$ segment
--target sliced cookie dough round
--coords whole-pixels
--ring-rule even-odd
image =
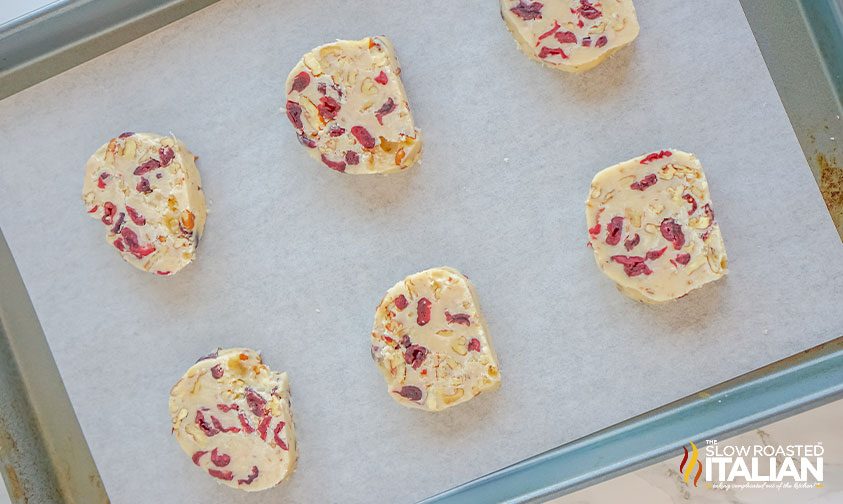
[[[195,157],[176,137],[145,133],[123,133],[98,149],[87,162],[83,191],[83,200],[89,215],[102,222],[106,230],[106,239],[121,255],[125,261],[141,270],[165,276],[177,273],[193,260],[199,240],[203,232],[207,213],[199,172],[195,163]]]
[[[420,132],[415,126],[401,78],[401,70],[391,42],[385,37],[369,37],[356,41],[342,40],[318,47],[307,53],[291,72],[286,83],[287,97],[285,109],[288,118],[295,128],[300,142],[311,155],[329,168],[343,173],[358,174],[392,173],[403,170],[413,165],[419,158],[422,146]]]
[[[264,365],[258,352],[244,347],[219,350],[201,359],[189,369],[171,390],[169,404],[173,433],[181,447],[195,465],[222,484],[245,491],[259,491],[275,486],[292,473],[297,461],[297,446],[291,411],[289,386],[286,373],[274,372]]]
[[[474,289],[467,277],[454,269],[443,267],[430,269],[407,277],[388,291],[376,311],[371,342],[371,353],[387,382],[390,395],[403,405],[430,411],[438,411],[468,401],[482,392],[496,390],[501,380],[498,363]]]
[[[656,152],[630,160],[602,170],[593,179],[586,207],[589,242],[598,265],[607,276],[616,282],[621,292],[636,300],[652,303],[671,301],[727,274],[727,258],[724,244],[712,207],[708,185],[699,160],[692,154],[671,149]]]
[[[635,39],[640,31],[632,0],[606,0],[600,1],[578,0],[547,0],[543,2],[524,0],[500,0],[502,17],[521,50],[531,58],[557,69],[569,72],[581,72],[593,68],[609,56]]]

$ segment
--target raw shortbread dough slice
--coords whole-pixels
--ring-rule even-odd
[[[297,462],[297,447],[291,411],[287,374],[270,371],[256,351],[244,348],[232,348],[218,351],[201,359],[189,369],[170,391],[169,408],[172,420],[172,431],[181,447],[198,467],[222,484],[246,491],[259,491],[275,486],[292,473]]]
[[[286,114],[296,129],[299,140],[314,157],[333,170],[353,174],[389,173],[406,169],[415,163],[420,155],[422,145],[420,133],[415,127],[400,74],[401,70],[392,45],[386,37],[370,37],[357,41],[339,41],[321,46],[304,55],[289,75],[286,86],[287,93]]]
[[[500,0],[502,17],[523,52],[533,59],[558,69],[569,72],[581,72],[593,68],[613,53],[634,40],[640,31],[634,7],[631,0],[605,0],[592,2],[587,0],[546,0],[539,2],[524,0]]]
[[[454,269],[444,267],[427,270],[410,276],[398,283],[388,291],[376,311],[371,343],[372,356],[386,379],[390,395],[401,404],[429,411],[438,411],[467,401],[484,391],[496,390],[500,385],[500,375],[496,358],[474,289],[467,278]]]
[[[594,177],[586,207],[589,241],[598,265],[605,274],[616,282],[621,292],[636,300],[654,303],[672,300],[721,277],[727,273],[727,259],[724,243],[712,209],[708,185],[699,160],[692,154],[670,149],[652,153],[606,168]]]
[[[83,200],[90,216],[101,221],[106,229],[106,240],[118,250],[125,261],[142,270],[162,275],[170,275],[179,271],[193,260],[199,240],[204,229],[207,211],[199,173],[195,163],[195,156],[175,137],[144,133],[123,133],[98,149],[87,162],[83,193]]]

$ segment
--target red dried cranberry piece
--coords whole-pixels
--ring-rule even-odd
[[[684,194],[683,199],[691,205],[691,209],[688,211],[688,215],[692,215],[697,209],[698,208],[697,203],[695,199],[692,195],[688,194]]]
[[[327,86],[325,82],[320,82],[317,84],[317,88],[318,92],[324,95],[327,93]]]
[[[125,219],[125,214],[124,212],[120,212],[116,221],[114,225],[111,229],[111,233],[117,234],[119,233],[124,223]]]
[[[358,165],[360,161],[359,155],[355,152],[350,150],[345,153],[345,161],[347,165]]]
[[[652,272],[645,262],[645,258],[638,256],[630,256],[617,255],[610,257],[613,261],[623,265],[625,274],[630,277],[634,277],[641,274],[648,275],[652,274]]]
[[[112,202],[105,202],[103,205],[103,215],[101,219],[103,223],[109,226],[113,224],[113,220],[114,216],[117,212],[116,207]]]
[[[280,431],[285,427],[285,422],[279,421],[275,428],[273,432],[273,436],[274,440],[278,446],[282,449],[286,451],[288,450],[288,445],[279,437]]]
[[[232,410],[236,410],[239,411],[239,406],[236,404],[232,404],[228,405],[226,404],[220,403],[216,406],[223,412],[227,412]],[[220,376],[222,376],[222,373],[220,373]],[[212,367],[212,371],[213,373],[213,369]]]
[[[675,222],[671,217],[663,220],[659,227],[662,235],[665,239],[673,244],[674,249],[678,250],[685,244],[685,238],[680,224]]]
[[[654,174],[648,174],[640,180],[635,182],[630,185],[630,188],[634,190],[643,191],[657,183],[657,176]]]
[[[620,243],[623,228],[624,218],[619,216],[615,216],[617,217],[613,217],[607,225],[607,232],[605,240],[606,244],[614,246]]]
[[[213,377],[213,378],[217,379],[221,378],[224,374],[224,370],[220,364],[218,364],[214,366],[210,370]]]
[[[272,419],[272,416],[267,415],[262,418],[256,430],[262,440],[266,441],[267,431],[268,427]]]
[[[140,259],[152,253],[156,250],[153,245],[141,246],[139,243],[137,235],[134,231],[127,227],[124,227],[121,231],[121,235],[129,247],[130,252],[136,257]]]
[[[352,134],[364,148],[373,148],[376,144],[375,140],[366,128],[362,126],[354,126],[350,129]]]
[[[447,311],[444,312],[447,323],[454,323],[469,326],[471,325],[470,318],[469,314],[458,313],[460,314],[452,314]]]
[[[297,135],[298,141],[303,145],[309,148],[316,148],[317,144],[315,140],[312,139],[306,135],[302,132]]]
[[[543,59],[553,55],[559,55],[564,59],[568,59],[568,55],[560,48],[550,48],[545,46],[541,48],[539,54],[539,58]]]
[[[581,42],[581,45],[584,47],[590,47],[591,45],[591,38],[589,37],[584,37]]]
[[[667,247],[665,247],[659,250],[652,250],[647,252],[646,255],[646,259],[649,260],[655,260],[661,257],[667,249]]]
[[[243,413],[238,413],[238,418],[240,422],[242,428],[244,433],[249,434],[255,431],[254,430],[254,429],[250,424]]]
[[[123,133],[122,133],[117,137],[122,139],[124,138],[127,138],[133,135],[135,133],[133,132],[125,132]]]
[[[673,153],[669,151],[663,150],[658,152],[649,154],[644,158],[640,161],[640,164],[647,164],[653,161],[666,157],[670,157]]]
[[[384,71],[382,71],[373,79],[380,84],[385,85],[388,83],[388,77]]]
[[[139,226],[145,225],[146,221],[145,217],[137,212],[136,210],[131,207],[127,205],[126,208],[128,214],[133,223]]]
[[[690,254],[686,253],[682,253],[684,254],[679,254],[675,257],[675,261],[680,264],[685,265],[689,263],[691,258]]]
[[[563,32],[559,32],[555,34],[556,40],[560,43],[577,43],[577,37],[573,32],[567,31]]]
[[[428,349],[420,345],[410,345],[406,350],[404,355],[406,364],[410,364],[414,369],[418,369],[424,361],[429,353]]]
[[[236,427],[231,427],[227,428],[222,425],[220,420],[216,417],[212,415],[211,417],[211,421],[214,427],[221,432],[226,433],[230,432],[235,433],[240,432],[240,429]]]
[[[333,98],[327,96],[320,98],[320,103],[317,107],[320,114],[326,121],[334,119],[341,108],[340,104]]]
[[[205,435],[210,437],[215,435],[219,433],[219,430],[214,427],[206,420],[202,411],[197,409],[195,417],[195,422],[200,429]]]
[[[303,71],[298,74],[295,77],[292,84],[291,91],[301,92],[308,86],[311,81],[310,76],[307,72]]]
[[[211,455],[210,457],[213,464],[219,467],[223,467],[227,466],[230,462],[230,456],[226,454],[219,454],[217,448],[215,448],[211,451]]]
[[[205,451],[196,451],[192,456],[192,460],[195,465],[199,466],[201,457],[205,454],[209,452]]]
[[[473,351],[480,352],[481,348],[481,344],[477,338],[472,338],[469,342],[468,347],[467,347],[469,351]]]
[[[161,147],[159,150],[159,154],[160,166],[164,167],[170,164],[170,163],[174,158],[174,150],[170,147]]]
[[[331,125],[328,130],[330,136],[333,137],[338,137],[344,134],[346,131],[345,129],[336,124],[331,124]]]
[[[208,359],[217,358],[218,356],[218,350],[206,355],[201,357],[196,361],[197,363]]]
[[[599,222],[589,229],[588,231],[590,235],[595,236],[599,234],[601,230],[601,225]]]
[[[411,345],[411,341],[408,335],[403,335],[405,336],[402,336],[399,342],[400,346],[404,347],[405,348],[409,347]]]
[[[223,471],[215,469],[208,469],[208,473],[212,476],[219,479],[227,481],[231,481],[234,477],[232,471]]]
[[[159,161],[155,159],[150,159],[137,167],[134,171],[134,175],[138,176],[143,175],[149,172],[162,167]]]
[[[104,172],[102,173],[101,173],[98,179],[97,186],[101,189],[105,189],[106,185],[106,181],[110,176],[108,173]]]
[[[418,387],[414,386],[403,386],[397,393],[401,396],[409,400],[413,401],[417,401],[421,400],[422,396],[422,391]]]
[[[403,311],[408,305],[408,301],[405,296],[401,294],[394,299],[394,303],[396,307],[399,311]]]
[[[287,101],[286,106],[286,110],[287,116],[291,123],[298,129],[303,129],[303,124],[301,118],[302,110],[301,106],[297,103],[293,101]]]
[[[708,203],[703,206],[703,211],[704,215],[710,218],[710,225],[714,224],[715,220],[715,216],[713,210],[710,205]]]
[[[602,47],[606,45],[608,41],[607,36],[603,35],[596,40],[595,47]]]
[[[138,192],[147,194],[153,192],[150,185],[149,180],[142,176],[141,178],[136,186],[136,189]]]
[[[379,110],[375,112],[375,115],[379,123],[379,124],[383,125],[383,117],[388,114],[394,111],[396,107],[393,98],[390,97],[380,108]]]
[[[417,319],[416,321],[419,326],[423,326],[427,324],[430,320],[431,316],[431,302],[426,298],[421,298],[417,304]]]
[[[538,41],[540,41],[552,35],[558,31],[560,27],[558,21],[554,20],[554,22],[553,26],[549,30],[542,34],[538,37]]]
[[[124,243],[122,239],[118,237],[113,243],[113,244],[116,248],[122,252],[125,251],[125,247]]]
[[[528,20],[541,19],[541,11],[544,5],[539,2],[528,3],[523,0],[519,0],[519,5],[512,8],[510,10],[523,20]]]
[[[577,10],[579,14],[588,19],[593,20],[598,18],[602,16],[602,13],[593,5],[587,0],[581,0],[581,6]]]
[[[246,388],[245,393],[246,401],[249,408],[252,413],[256,416],[260,417],[264,415],[267,402],[263,397],[251,388]]]
[[[244,479],[240,479],[238,480],[238,484],[246,484],[246,485],[250,484],[258,477],[259,473],[257,466],[253,466],[251,470],[251,473]]]
[[[327,166],[332,169],[339,172],[344,172],[346,168],[346,163],[342,161],[333,161],[327,158],[326,154],[322,154],[321,157],[322,162]]]
[[[624,246],[627,251],[631,251],[640,241],[640,237],[637,233],[631,238],[627,238],[624,243]]]

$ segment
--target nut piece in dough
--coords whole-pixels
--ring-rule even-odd
[[[452,268],[443,267],[430,269],[410,276],[398,283],[387,292],[376,311],[371,343],[372,356],[387,381],[389,394],[398,402],[404,405],[429,411],[438,411],[467,401],[482,392],[499,389],[501,379],[498,363],[474,289],[467,277]]]
[[[557,69],[569,72],[581,72],[593,68],[609,56],[635,39],[640,31],[632,0],[606,0],[600,1],[578,0],[546,0],[542,2],[527,0],[500,0],[502,17],[523,52],[533,59]]]
[[[298,454],[290,404],[290,393],[286,373],[273,372],[263,363],[260,354],[253,350],[244,348],[231,348],[217,351],[201,359],[189,369],[171,390],[169,405],[173,433],[183,450],[199,468],[222,484],[245,491],[258,491],[273,487],[289,476],[295,468]]]
[[[650,303],[669,302],[727,274],[727,258],[724,244],[712,207],[708,185],[699,160],[692,154],[670,149],[638,157],[602,170],[593,179],[586,207],[589,243],[593,250],[597,264],[606,275],[617,283],[619,290],[633,299]]]
[[[126,262],[142,270],[164,276],[175,274],[193,260],[199,240],[203,232],[207,213],[199,172],[195,163],[195,156],[175,137],[144,133],[131,133],[127,132],[113,138],[94,153],[87,162],[82,196],[88,214],[103,223],[106,229],[106,241],[119,251]]]
[[[300,142],[309,151],[310,155],[332,169],[343,173],[358,174],[391,173],[406,169],[418,161],[422,146],[420,131],[415,128],[401,77],[401,70],[391,42],[385,37],[369,37],[356,41],[342,40],[315,48],[304,56],[291,72],[286,83],[287,98],[285,109],[288,118],[295,128]]]

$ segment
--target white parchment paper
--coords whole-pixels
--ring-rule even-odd
[[[638,41],[590,73],[575,76],[544,69],[521,54],[500,19],[495,1],[224,1],[0,102],[0,221],[26,283],[113,503],[407,502],[419,499],[765,364],[843,334],[843,251],[737,0],[636,2],[642,27]],[[625,299],[597,269],[587,242],[584,206],[591,178],[600,168],[667,146],[697,153],[705,167],[730,260],[731,275],[668,306],[650,307]],[[388,34],[396,44],[411,104],[426,141],[423,165],[387,178],[342,176],[309,159],[281,111],[286,74],[306,50],[336,38],[358,38],[372,34]],[[289,371],[301,454],[298,470],[287,484],[260,494],[239,493],[220,486],[196,469],[169,435],[168,389],[195,359],[221,345],[260,348],[271,367]],[[474,280],[502,363],[503,388],[439,415],[413,411],[393,403],[368,353],[373,310],[387,288],[410,273],[441,264],[456,267]],[[80,200],[84,161],[98,146],[123,130],[174,132],[197,154],[211,211],[197,262],[171,279],[144,274],[126,265],[104,241],[102,226],[87,216]]]

